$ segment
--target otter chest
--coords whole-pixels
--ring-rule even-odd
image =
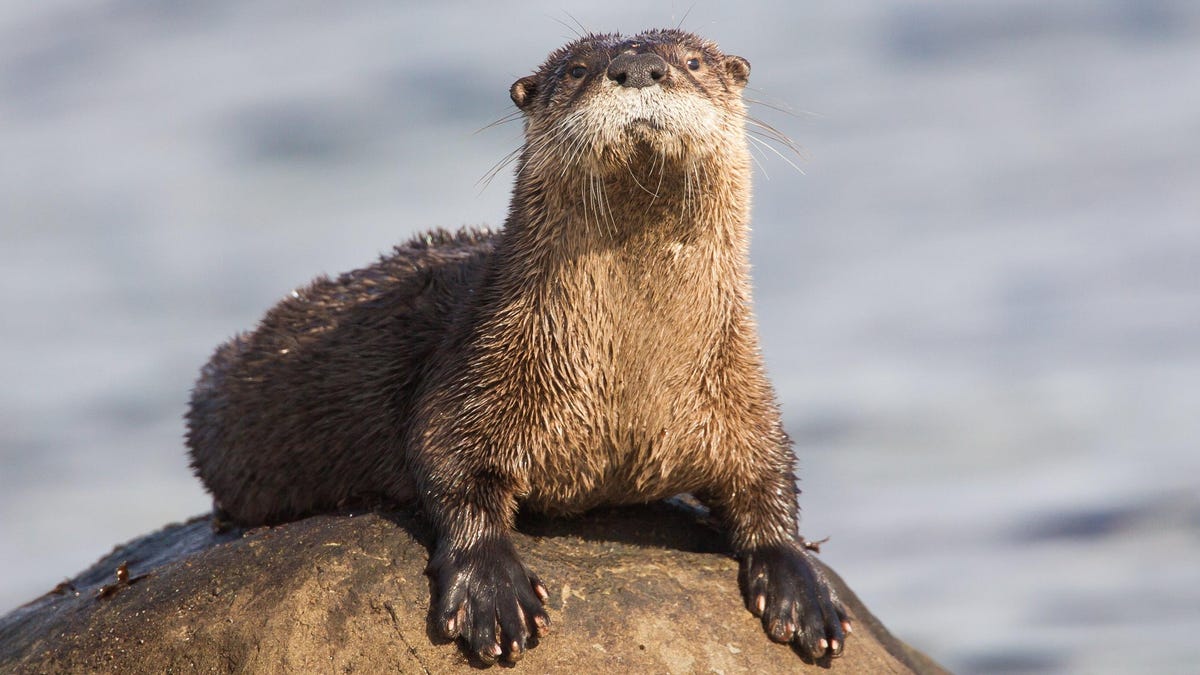
[[[606,279],[607,284],[584,284],[572,298],[569,309],[546,323],[558,331],[547,343],[536,339],[537,347],[556,350],[538,362],[563,364],[542,374],[556,395],[538,397],[544,409],[533,417],[544,422],[532,432],[529,504],[546,511],[578,511],[602,504],[642,502],[696,489],[696,476],[704,474],[711,457],[714,414],[711,395],[724,316],[706,288],[696,288],[697,278],[659,270],[657,279],[642,274]]]

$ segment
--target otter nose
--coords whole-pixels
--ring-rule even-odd
[[[607,70],[607,77],[623,87],[643,88],[655,85],[666,76],[668,67],[666,61],[656,54],[650,53],[641,54],[622,54],[611,61]]]

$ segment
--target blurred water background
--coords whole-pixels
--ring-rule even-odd
[[[473,133],[510,110],[507,87],[572,35],[573,16],[590,29],[632,32],[679,22],[752,61],[751,97],[794,110],[754,109],[805,147],[804,175],[766,153],[756,177],[754,258],[757,306],[766,356],[801,460],[803,531],[811,538],[832,536],[823,553],[893,631],[959,672],[1200,672],[1200,172],[1200,4],[1188,0],[830,3],[530,3],[526,4],[297,1],[50,0],[0,5],[0,574],[0,613],[43,593],[122,541],[208,509],[209,501],[186,466],[181,421],[190,384],[213,348],[314,275],[357,268],[420,228],[502,222],[510,172],[482,190],[475,182],[520,141],[518,123]]]

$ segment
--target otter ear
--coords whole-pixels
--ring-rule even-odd
[[[533,76],[528,76],[517,80],[510,88],[510,96],[515,105],[520,109],[525,110],[531,105],[537,92],[536,83],[537,79]]]
[[[725,66],[727,73],[737,86],[745,86],[748,81],[750,70],[750,64],[747,60],[739,56],[731,55],[725,56]]]

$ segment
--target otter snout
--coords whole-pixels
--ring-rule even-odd
[[[617,57],[610,62],[606,74],[609,79],[624,87],[643,88],[655,85],[667,75],[668,65],[664,59],[653,53],[644,53],[640,54],[626,53]]]

